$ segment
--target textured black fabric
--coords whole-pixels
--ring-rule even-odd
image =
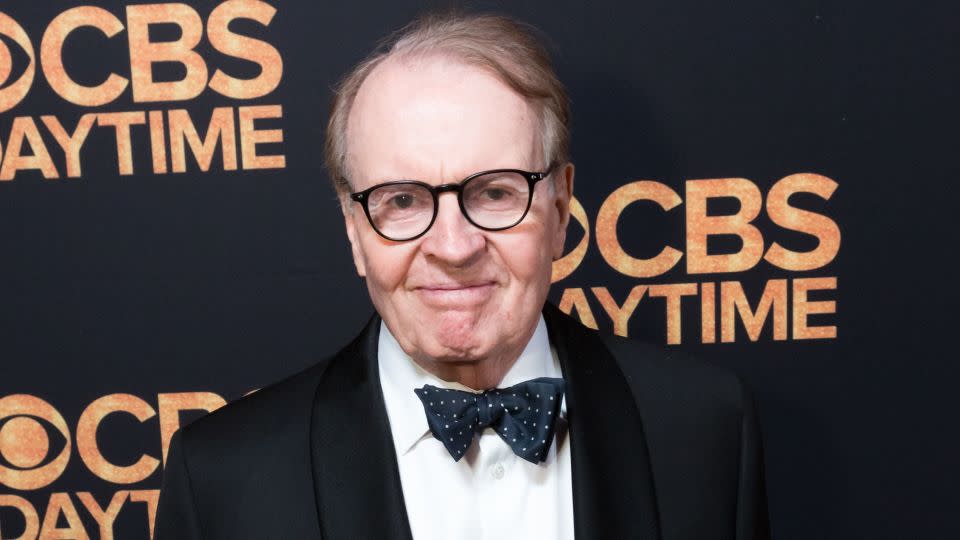
[[[520,457],[534,464],[545,460],[554,435],[564,389],[564,379],[541,377],[502,389],[491,389],[478,394],[454,389],[442,389],[428,384],[414,391],[423,404],[428,424],[433,435],[444,445],[455,461],[460,461],[472,442],[474,433],[480,434],[486,427],[492,427],[504,442]]]

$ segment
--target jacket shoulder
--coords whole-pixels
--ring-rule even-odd
[[[238,471],[252,472],[251,466],[264,471],[286,469],[290,459],[308,460],[309,437],[314,398],[319,384],[331,362],[357,353],[359,337],[337,353],[279,381],[233,401],[179,429],[184,459],[199,470],[211,471],[210,477],[229,476]]]
[[[272,486],[280,486],[306,500],[312,498],[311,464],[309,439],[313,396],[329,360],[324,360],[283,380],[236,400],[181,428],[174,437],[187,475],[191,480],[192,496],[205,530],[213,538],[236,537],[237,529],[247,521],[236,518],[237,509],[273,508],[274,513],[286,512],[277,506],[279,498],[271,498]],[[170,457],[174,455],[175,440],[170,442]],[[287,520],[292,524],[297,520],[291,517]]]
[[[597,334],[615,359],[637,398],[646,401],[669,401],[679,405],[707,407],[714,411],[721,410],[734,414],[742,414],[746,404],[746,390],[740,377],[731,370],[669,347],[613,335]]]
[[[303,538],[315,536],[318,529],[315,512],[310,435],[316,392],[330,364],[339,359],[352,360],[358,339],[340,352],[278,382],[241,398],[181,428],[171,440],[157,519],[166,532],[161,538],[200,538],[184,533],[183,521],[192,523],[190,530],[201,531],[204,538]],[[256,519],[264,514],[272,516],[270,520]]]
[[[313,393],[329,362],[329,358],[320,361],[303,370],[233,401],[181,428],[181,436],[185,445],[195,451],[205,448],[218,455],[223,449],[230,448],[234,453],[260,441],[272,438],[276,443],[276,436],[291,427],[301,427],[309,417]]]
[[[312,524],[300,517],[309,514],[290,515],[290,509],[281,503],[282,498],[272,495],[276,486],[307,501],[313,496],[310,475],[302,472],[310,470],[309,441],[309,408],[297,404],[309,403],[310,389],[323,373],[324,361],[285,379],[230,403],[179,429],[171,439],[164,471],[156,519],[156,535],[158,539],[241,538],[262,523],[249,519],[267,509],[274,516],[286,514],[285,526],[309,531]],[[276,538],[268,534],[255,537]]]
[[[677,413],[715,415],[719,413],[736,416],[742,415],[749,405],[745,389],[738,375],[728,369],[691,356],[677,349],[605,333],[585,327],[580,321],[563,312],[551,303],[547,303],[543,311],[549,326],[592,349],[606,351],[611,355],[627,382],[639,406],[648,413],[662,416]]]
[[[272,438],[271,444],[278,444],[276,437],[291,429],[301,432],[307,427],[312,413],[312,403],[319,383],[330,364],[339,359],[350,361],[352,357],[359,356],[362,346],[362,341],[369,329],[364,330],[339,351],[296,373],[242,397],[181,428],[181,437],[186,445],[231,445],[234,450]]]

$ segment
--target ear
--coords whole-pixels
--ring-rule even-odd
[[[352,255],[356,270],[360,277],[366,277],[365,260],[362,247],[359,240],[359,234],[355,220],[358,214],[352,206],[351,201],[348,197],[341,197],[340,202],[345,224],[347,235],[350,242]]]
[[[554,260],[558,260],[563,256],[563,252],[568,225],[570,217],[570,202],[573,195],[574,171],[575,173],[574,165],[568,162],[559,168],[554,179],[554,203],[558,216],[557,229],[554,234],[553,255]]]

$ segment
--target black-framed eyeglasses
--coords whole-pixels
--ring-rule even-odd
[[[536,183],[547,177],[553,169],[552,163],[545,172],[530,172],[517,169],[497,169],[478,172],[469,176],[457,183],[450,183],[434,186],[418,180],[401,180],[382,183],[362,191],[349,194],[351,199],[360,203],[373,229],[383,238],[393,241],[406,241],[418,238],[426,233],[435,221],[438,211],[439,195],[446,192],[455,192],[461,212],[471,224],[485,231],[500,231],[516,226],[524,219],[530,208]]]

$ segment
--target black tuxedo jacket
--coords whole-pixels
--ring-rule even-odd
[[[566,380],[575,532],[576,539],[761,540],[769,538],[760,436],[752,404],[736,376],[718,367],[683,358],[670,351],[620,338],[600,336],[548,304],[543,313]],[[339,353],[291,377],[230,404],[179,430],[172,439],[164,474],[155,529],[156,540],[318,539],[335,540],[411,538],[393,445],[378,377],[377,349],[380,318],[374,317],[363,332]]]

